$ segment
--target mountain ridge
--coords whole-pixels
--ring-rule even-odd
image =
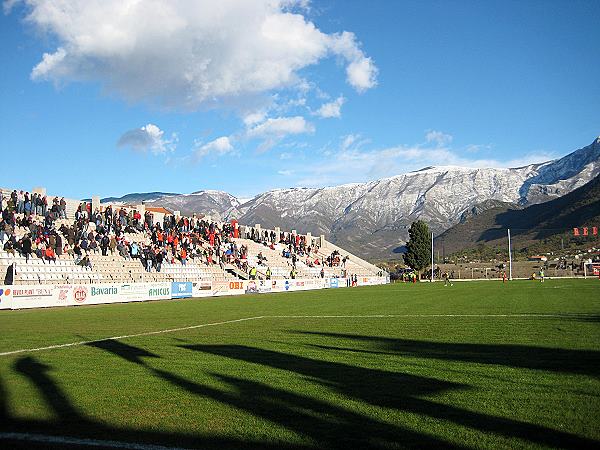
[[[178,210],[185,214],[206,213],[223,220],[236,218],[242,224],[252,226],[259,223],[265,228],[294,229],[302,233],[311,232],[315,235],[323,234],[334,243],[367,257],[379,258],[393,255],[405,242],[409,225],[416,219],[426,220],[436,235],[459,223],[465,213],[476,206],[480,209],[491,208],[499,202],[527,206],[552,200],[576,189],[600,174],[600,136],[589,145],[576,150],[561,158],[514,168],[473,168],[457,166],[431,166],[418,170],[373,181],[315,188],[283,188],[264,192],[241,204],[235,197],[223,191],[205,190],[190,194],[183,194],[154,198],[147,203]]]
[[[506,230],[510,228],[513,246],[517,250],[533,243],[541,244],[555,236],[564,237],[563,241],[568,241],[572,239],[572,228],[588,226],[598,226],[600,219],[600,175],[597,175],[594,179],[561,197],[542,203],[533,205],[523,208],[519,205],[499,205],[468,217],[463,221],[450,228],[436,238],[436,242],[443,247],[447,254],[460,250],[467,250],[476,246],[481,243],[493,246],[506,245]]]

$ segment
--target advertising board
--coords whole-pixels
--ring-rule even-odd
[[[202,281],[200,282],[194,282],[192,288],[193,297],[207,297],[213,295],[212,290],[212,283],[209,281]]]
[[[328,288],[336,288],[346,286],[346,279],[330,278],[314,278],[310,279],[259,280],[251,281],[240,280],[224,281],[176,282],[160,282],[109,284],[51,285],[28,285],[0,286],[0,309],[18,309],[75,305],[83,305],[181,298],[229,295],[238,295],[246,293],[260,293],[298,291]],[[367,285],[385,284],[388,280],[384,277],[358,277],[358,285]]]
[[[0,309],[11,309],[12,307],[12,287],[10,286],[0,286]]]
[[[193,286],[192,282],[172,282],[171,287],[171,298],[188,298],[192,297],[193,291]]]
[[[12,303],[11,307],[14,309],[23,309],[41,307],[64,306],[68,303],[68,296],[65,292],[56,290],[53,286],[20,286],[22,285],[12,287]]]

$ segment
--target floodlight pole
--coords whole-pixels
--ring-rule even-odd
[[[434,235],[432,231],[431,238],[431,282],[435,281],[434,280]]]
[[[508,246],[509,266],[509,280],[512,280],[512,257],[511,244],[511,240],[510,229],[507,229],[508,241]]]

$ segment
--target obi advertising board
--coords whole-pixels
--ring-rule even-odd
[[[246,293],[247,285],[248,281],[240,280],[234,281],[212,281],[212,296],[233,295],[238,295]]]

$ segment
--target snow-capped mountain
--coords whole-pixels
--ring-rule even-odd
[[[239,209],[240,203],[237,198],[227,192],[212,190],[203,190],[188,194],[183,194],[163,197],[151,200],[145,203],[150,206],[155,205],[164,207],[174,211],[179,211],[184,215],[191,215],[194,213],[201,213],[207,215],[211,215],[212,219],[221,220],[230,217],[239,217],[241,214]]]
[[[302,232],[322,233],[338,245],[361,254],[374,257],[388,255],[403,244],[407,237],[407,229],[414,220],[421,219],[427,221],[435,233],[439,233],[459,222],[463,213],[477,205],[481,208],[502,202],[526,205],[544,202],[563,195],[588,182],[600,172],[600,137],[590,145],[559,159],[543,163],[508,169],[449,167],[432,167],[372,182],[315,189],[295,189],[273,190],[257,196],[239,208],[244,213],[239,219],[241,223],[252,225],[259,223],[264,227],[280,226]]]
[[[148,206],[161,206],[173,211],[179,211],[184,215],[191,215],[194,213],[199,213],[209,215],[216,220],[220,220],[230,217],[237,217],[241,215],[239,208],[240,204],[237,198],[226,192],[213,190],[202,190],[190,194],[148,193],[128,194],[122,197],[102,199],[102,203],[123,204],[134,204],[143,203]]]
[[[233,195],[218,191],[202,191],[192,194],[163,196],[146,202],[189,214],[193,212],[209,214],[226,219],[237,218],[241,224],[253,226],[259,222],[264,228],[294,229],[302,233],[311,231],[314,235],[325,234],[329,240],[362,256],[373,257],[389,256],[404,244],[410,224],[418,218],[427,221],[435,233],[440,233],[459,222],[465,213],[488,208],[503,202],[529,205],[544,202],[561,196],[583,185],[600,173],[600,136],[593,143],[557,160],[515,168],[500,169],[494,168],[433,167],[366,183],[348,184],[334,187],[277,189],[263,193],[242,204]]]

